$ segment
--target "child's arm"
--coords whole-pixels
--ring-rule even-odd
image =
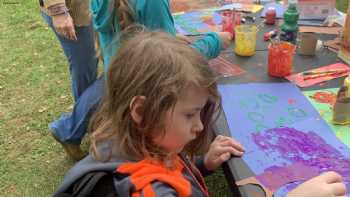
[[[244,152],[244,149],[242,145],[237,141],[230,137],[219,135],[215,138],[215,139],[210,146],[209,150],[205,156],[204,159],[204,164],[206,168],[210,171],[214,170],[218,167],[224,162],[230,159],[232,154],[233,155],[238,156],[242,156]]]
[[[305,182],[289,193],[288,193],[286,197],[330,197],[343,196],[345,197],[347,193],[347,189],[344,183],[342,183],[342,179],[340,175],[334,172],[328,172],[313,178]]]
[[[207,59],[211,59],[215,58],[220,54],[221,50],[227,48],[231,42],[232,38],[231,34],[227,32],[213,32],[205,34],[202,38],[201,38],[197,40],[192,43],[192,46],[205,56]]]
[[[154,0],[150,1],[146,1],[144,6],[138,10],[144,10],[138,13],[138,15],[141,19],[146,27],[152,30],[161,30],[171,34],[175,36],[176,32],[174,21],[170,9],[169,0]],[[201,38],[193,42],[191,45],[196,49],[208,59],[212,59],[218,56],[222,49],[226,48],[230,43],[232,36],[229,34],[231,33],[223,32],[218,33],[213,32],[206,34]]]

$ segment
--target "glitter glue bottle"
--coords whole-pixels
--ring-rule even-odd
[[[276,15],[276,11],[274,7],[269,7],[267,10],[265,19],[265,23],[269,25],[274,25],[275,23]]]

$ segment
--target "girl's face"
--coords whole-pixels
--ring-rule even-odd
[[[203,125],[200,116],[201,111],[207,102],[208,100],[208,92],[204,89],[200,88],[190,85],[182,95],[181,97],[175,105],[175,107],[167,112],[165,119],[165,135],[159,136],[154,139],[155,143],[159,145],[167,150],[171,153],[177,153],[181,152],[185,145],[196,138],[196,137],[203,129]]]

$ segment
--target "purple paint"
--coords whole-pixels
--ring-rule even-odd
[[[262,182],[267,187],[273,191],[288,183],[299,180],[306,180],[323,172],[328,171],[335,171],[339,173],[343,176],[343,180],[350,180],[350,159],[346,158],[336,149],[324,141],[320,136],[313,132],[302,132],[292,128],[285,127],[279,128],[270,129],[264,132],[252,134],[253,140],[261,150],[267,153],[274,151],[278,152],[282,159],[289,161],[293,165],[287,166],[273,166],[265,170],[264,174],[257,175],[258,180]]]
[[[264,173],[257,176],[256,177],[262,184],[273,191],[275,191],[282,186],[288,183],[299,181],[304,181],[308,179],[318,175],[319,173],[318,169],[314,167],[304,165],[303,163],[296,163],[289,166],[282,166],[284,167],[277,166],[273,166],[267,169],[266,169]]]

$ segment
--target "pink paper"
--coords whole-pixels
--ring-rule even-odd
[[[290,75],[286,77],[285,78],[300,87],[307,87],[326,81],[336,78],[345,76],[349,74],[350,74],[350,71],[342,73],[333,75],[332,75],[310,79],[304,80],[303,74],[301,73]],[[344,64],[340,63],[336,63],[331,65],[325,66],[315,69],[309,70],[312,71],[324,71],[331,70],[346,69],[350,69],[350,67]]]

